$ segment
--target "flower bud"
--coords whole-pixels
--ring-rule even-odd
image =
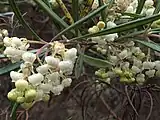
[[[18,103],[22,103],[26,100],[25,99],[24,97],[17,97],[17,98],[16,102]]]
[[[36,90],[32,89],[30,89],[26,91],[25,94],[25,102],[28,102],[26,103],[31,102],[35,99],[35,98],[37,94]]]
[[[121,76],[123,73],[121,69],[120,68],[116,68],[113,70],[116,74]]]
[[[31,102],[29,103],[25,103],[21,104],[21,107],[27,110],[31,108],[33,105],[33,103]]]
[[[97,24],[97,25],[99,29],[103,29],[105,27],[105,23],[103,21],[99,21]]]
[[[15,83],[15,85],[17,90],[24,91],[28,86],[28,82],[26,80],[20,79],[19,81],[18,79]]]
[[[120,82],[128,82],[129,80],[125,77],[120,77]]]
[[[145,75],[143,74],[138,74],[136,78],[136,80],[138,83],[142,83],[145,82]]]
[[[71,78],[67,78],[62,80],[62,85],[65,87],[69,87],[71,85],[72,81],[72,79]]]
[[[44,76],[42,74],[38,73],[36,74],[34,74],[28,77],[28,81],[33,85],[36,86],[40,84],[42,84],[40,83],[44,80]]]
[[[16,49],[11,47],[6,47],[5,51],[4,52],[5,55],[9,55],[11,57],[15,55],[15,53]]]
[[[48,102],[50,98],[51,97],[47,94],[45,94],[42,99],[44,102]]]
[[[7,95],[8,99],[12,101],[16,101],[17,97],[17,96],[16,92],[11,90]]]
[[[99,32],[99,28],[96,26],[91,27],[93,28],[93,32],[95,33]]]
[[[7,47],[11,46],[11,42],[12,43],[10,38],[9,37],[5,37],[3,40],[5,46]]]
[[[7,37],[9,33],[8,32],[5,28],[4,30],[3,28],[2,33],[5,37]]]
[[[74,62],[77,56],[76,57],[77,53],[77,49],[76,48],[72,48],[68,50],[64,53],[64,60],[70,60]]]

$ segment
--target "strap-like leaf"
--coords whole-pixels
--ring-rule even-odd
[[[138,28],[136,27],[141,26],[152,22],[156,20],[160,19],[160,14],[155,14],[157,15],[151,15],[153,16],[146,17],[139,19],[131,21],[130,22],[118,25],[116,27],[108,29],[105,29],[97,33],[91,34],[87,34],[83,36],[77,37],[70,40],[76,40],[84,38],[99,36],[105,35],[109,34],[122,32],[133,29],[134,28]]]
[[[142,10],[146,0],[142,0],[138,1],[138,6],[136,12],[138,14],[140,14]]]
[[[51,41],[55,40],[57,38],[66,32],[76,27],[81,24],[87,20],[91,18],[101,11],[105,9],[107,6],[106,4],[102,6],[91,13],[78,21],[71,25],[67,28],[62,31],[54,37]]]
[[[93,57],[87,55],[81,54],[83,57],[83,61],[89,65],[100,68],[104,68],[109,67],[113,64],[112,63],[106,60],[104,60]]]
[[[23,26],[27,28],[37,39],[43,41],[34,31],[27,23],[23,18],[23,16],[22,16],[20,11],[15,1],[16,0],[8,0],[10,5],[14,12],[16,16]]]
[[[160,45],[159,45],[156,43],[144,41],[139,40],[135,39],[137,40],[133,40],[140,43],[156,51],[160,52]]]
[[[53,21],[54,19],[57,23],[65,28],[69,27],[67,26],[69,25],[65,22],[54,12],[41,0],[34,0],[41,8],[49,14],[52,19],[53,17]]]

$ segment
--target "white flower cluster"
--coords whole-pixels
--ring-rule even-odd
[[[120,80],[120,82],[130,83],[134,83],[143,84],[147,79],[155,76],[160,77],[160,61],[156,61],[152,62],[150,61],[146,61],[146,56],[141,50],[139,47],[135,47],[133,42],[132,40],[129,44],[128,42],[128,46],[127,50],[125,47],[122,51],[120,49],[118,53],[114,53],[109,56],[109,59],[113,64],[112,68],[106,69],[100,69],[94,73],[96,74],[96,75],[102,78],[108,83],[110,83],[110,80],[115,78]],[[129,46],[130,45],[132,46]]]
[[[4,54],[11,59],[12,63],[13,62],[19,61],[22,57],[22,54],[26,52],[30,45],[28,44],[27,39],[23,38],[11,37],[12,38],[6,37],[3,39],[4,46],[7,48],[4,50]]]
[[[63,90],[65,87],[69,87],[71,85],[72,79],[67,75],[71,75],[73,70],[75,61],[77,57],[77,50],[76,48],[66,49],[63,43],[55,42],[54,41],[52,48],[52,55],[48,56],[45,57],[45,62],[36,68],[34,68],[33,63],[34,63],[36,59],[36,55],[32,53],[28,52],[25,52],[22,56],[24,63],[21,64],[21,68],[18,73],[14,71],[10,72],[10,76],[12,80],[12,82],[15,82],[15,86],[16,88],[12,90],[8,93],[8,98],[13,101],[15,101],[22,104],[21,105],[21,106],[26,109],[30,108],[35,102],[43,100],[44,101],[48,101],[50,97],[49,95],[51,91],[54,95],[60,95]]]
[[[6,29],[2,29],[2,31],[0,28],[0,41],[4,39],[4,37],[7,37],[9,33],[8,32]]]
[[[146,16],[150,16],[154,14],[153,13],[155,9],[156,8],[152,5],[154,5],[154,1],[152,0],[146,0],[143,8],[141,14]],[[131,13],[135,13],[137,9],[138,4],[138,0],[135,0],[131,2],[126,11],[126,12]]]
[[[97,50],[98,51],[102,53],[103,54],[107,53],[106,52],[106,48],[105,47],[107,42],[113,42],[117,37],[118,39],[118,34],[116,33],[112,33],[114,34],[110,34],[101,36],[93,37],[91,38],[93,42],[98,43]],[[104,29],[105,26],[108,28],[112,28],[117,26],[114,22],[110,21],[107,22],[107,25],[105,25],[106,24],[102,21],[100,21],[97,23],[98,24],[88,29],[88,32],[91,33],[95,33],[99,32],[99,31]]]

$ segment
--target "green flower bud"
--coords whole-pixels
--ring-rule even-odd
[[[19,81],[18,79],[15,83],[15,85],[17,90],[24,91],[28,86],[28,82],[26,80],[20,79]]]
[[[25,100],[26,102],[30,102],[34,100],[37,94],[36,90],[32,89],[31,89],[25,92]]]
[[[105,23],[103,21],[99,21],[97,24],[97,25],[99,29],[103,29],[105,27]]]
[[[128,82],[129,80],[125,77],[120,77],[120,82]]]
[[[17,97],[17,98],[16,102],[18,103],[22,103],[26,100],[25,99],[24,97]]]
[[[51,97],[47,94],[45,95],[44,95],[42,99],[44,102],[48,102],[50,98]]]
[[[16,92],[11,90],[7,95],[8,99],[12,101],[16,101],[17,97],[17,96]]]
[[[108,74],[106,73],[104,73],[100,76],[103,78],[107,78],[108,76]]]
[[[123,71],[119,68],[115,68],[113,71],[117,74],[121,76],[123,73]]]
[[[33,103],[31,102],[29,103],[25,103],[21,104],[21,107],[27,110],[31,108],[33,105]]]

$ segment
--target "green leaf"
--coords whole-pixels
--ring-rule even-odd
[[[34,31],[27,23],[23,18],[23,17],[15,1],[16,0],[8,0],[10,4],[10,5],[14,12],[16,16],[23,26],[27,28],[36,38],[37,39],[43,41]]]
[[[101,17],[102,21],[106,23],[106,15],[105,10],[102,10],[101,13]],[[99,4],[99,6],[103,6],[104,4],[103,0],[98,0]]]
[[[19,63],[12,63],[8,65],[7,65],[4,67],[0,68],[0,75],[7,73],[15,69],[20,67],[21,62],[17,62]]]
[[[156,7],[154,13],[154,14],[158,14],[160,10],[160,0],[155,1],[158,3],[156,3]]]
[[[81,54],[83,57],[83,61],[89,65],[100,68],[104,68],[109,67],[113,64],[112,63],[106,60],[104,60],[93,57],[87,55]]]
[[[138,27],[152,22],[156,20],[160,19],[160,14],[155,14],[157,15],[151,15],[153,16],[146,17],[139,19],[135,20],[122,24],[115,26],[117,27],[107,29],[107,28],[103,30],[100,31],[100,32],[92,34],[87,34],[83,36],[77,37],[70,40],[76,40],[84,38],[99,36],[105,35],[109,34],[122,32],[133,29],[133,28],[137,28]]]
[[[12,107],[11,116],[12,120],[16,120],[17,119],[16,116],[17,116],[16,113],[17,109],[19,105],[19,104],[15,102]]]
[[[71,25],[67,28],[62,31],[54,37],[51,41],[55,40],[57,38],[66,32],[76,27],[81,24],[83,24],[83,22],[84,22],[89,19],[90,19],[100,12],[100,11],[104,10],[107,6],[107,4],[106,4],[102,6],[97,9],[88,15],[84,17],[78,21]]]
[[[72,14],[74,21],[74,22],[78,21],[79,17],[79,11],[78,13],[79,9],[79,4],[78,0],[72,0]],[[78,28],[76,26],[75,31],[77,37],[78,35]]]
[[[78,57],[77,62],[76,60],[75,71],[75,76],[77,80],[79,77],[80,77],[83,70],[83,55],[80,54]]]
[[[144,45],[156,51],[160,52],[160,45],[159,45],[156,43],[144,41],[139,40],[135,39],[137,40],[133,40]]]
[[[41,8],[49,14],[51,18],[57,22],[57,23],[65,28],[69,27],[67,26],[69,25],[65,22],[54,12],[41,0],[34,0]]]
[[[128,13],[126,12],[121,14],[124,16],[126,15],[134,18],[139,18],[146,17],[140,14]]]
[[[138,6],[136,12],[138,14],[140,14],[142,10],[146,0],[139,0],[138,2]]]

